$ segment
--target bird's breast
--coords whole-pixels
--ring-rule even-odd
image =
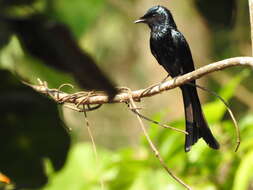
[[[162,61],[162,62],[166,61],[167,63],[168,61],[170,62],[174,61],[176,54],[176,48],[174,44],[173,43],[172,39],[165,36],[166,37],[160,38],[155,38],[151,37],[150,43],[151,45],[151,49],[156,53],[159,58],[160,62]],[[160,64],[162,64],[161,62]]]
[[[165,36],[162,38],[153,38],[152,35],[150,41],[151,51],[152,53],[157,60],[159,64],[163,66],[166,71],[173,77],[179,75],[180,73],[180,72],[177,65],[177,57],[175,44],[173,42],[172,38],[169,36]]]

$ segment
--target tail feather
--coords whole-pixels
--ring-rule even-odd
[[[186,126],[186,130],[188,134],[185,139],[185,150],[186,152],[190,151],[192,145],[194,145],[198,140],[198,139],[202,137],[209,146],[214,149],[219,149],[219,144],[212,134],[210,129],[204,117],[201,107],[196,88],[192,86],[189,85],[185,85],[181,87],[183,97],[185,112]]]

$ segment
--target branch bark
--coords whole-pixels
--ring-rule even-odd
[[[149,88],[132,91],[132,97],[134,101],[139,101],[143,98],[152,96],[177,87],[183,84],[193,80],[198,79],[213,72],[222,70],[230,67],[237,66],[249,66],[253,69],[253,57],[235,57],[213,63],[202,67],[194,71],[162,83]],[[32,88],[40,93],[46,94],[59,103],[71,103],[77,105],[88,105],[97,104],[116,103],[129,102],[130,98],[129,93],[125,92],[121,92],[116,95],[113,100],[109,102],[108,96],[102,93],[96,93],[87,92],[85,93],[81,92],[73,94],[69,94],[61,91],[58,89],[49,89],[45,83],[41,83],[40,85],[33,85],[27,84]]]

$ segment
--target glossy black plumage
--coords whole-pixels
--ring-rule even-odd
[[[190,49],[188,44],[183,35],[179,32],[172,16],[169,10],[164,7],[160,6],[155,6],[148,10],[146,14],[138,20],[137,19],[136,23],[140,23],[140,22],[148,24],[151,30],[150,45],[151,51],[154,56],[157,60],[160,65],[166,70],[171,77],[175,77],[190,72],[194,70],[194,65]],[[186,130],[188,133],[185,140],[185,151],[188,152],[191,148],[192,145],[196,143],[198,139],[202,137],[205,141],[210,147],[215,149],[219,149],[219,144],[214,137],[211,132],[204,117],[201,107],[196,88],[197,87],[188,84],[180,86],[182,92],[184,104],[185,111],[186,125]],[[195,84],[195,81],[190,82]]]

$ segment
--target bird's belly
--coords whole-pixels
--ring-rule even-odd
[[[159,51],[164,53],[161,54],[163,55],[159,55],[160,59],[159,62],[170,75],[171,77],[175,77],[180,75],[183,74],[180,68],[180,66],[179,61],[173,48],[169,49],[167,47],[166,51]]]
[[[177,49],[171,38],[166,37],[157,39],[151,38],[151,50],[153,54],[156,58],[159,64],[163,66],[164,69],[168,72],[171,77],[175,77],[179,75],[183,74],[182,70],[180,66],[180,57],[178,57],[177,53]]]

